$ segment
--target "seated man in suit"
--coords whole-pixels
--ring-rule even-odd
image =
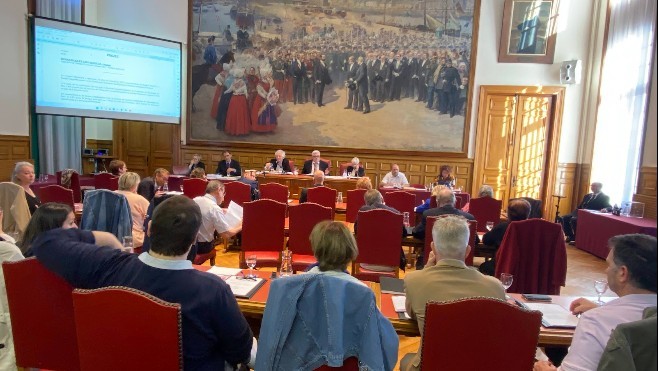
[[[428,301],[448,301],[471,297],[487,297],[504,300],[505,296],[504,289],[500,281],[493,277],[486,276],[477,271],[466,266],[464,261],[470,250],[468,244],[470,231],[467,223],[463,218],[451,216],[437,220],[432,230],[433,240],[431,244],[432,251],[424,269],[407,273],[404,279],[406,298],[406,309],[408,314],[417,320],[419,331],[423,333],[425,317],[425,308]],[[408,353],[401,359],[400,370],[419,370],[422,346],[422,337],[418,353]]]
[[[348,176],[353,177],[361,177],[365,176],[365,169],[360,164],[360,162],[359,158],[355,157],[351,160],[351,165],[346,168],[346,172]]]
[[[169,171],[163,168],[159,168],[155,170],[153,177],[147,177],[141,180],[138,187],[137,192],[139,194],[148,200],[151,201],[154,197],[162,195],[161,189],[168,181],[169,175]]]
[[[292,172],[293,170],[290,165],[288,160],[285,157],[285,152],[279,149],[275,153],[275,158],[270,160],[265,166],[265,170],[267,171],[288,172]]]
[[[422,215],[421,222],[414,228],[413,233],[414,237],[424,241],[425,239],[425,233],[427,218],[428,216],[453,215],[458,215],[470,220],[475,220],[475,217],[471,214],[455,208],[456,198],[452,190],[448,188],[443,188],[438,191],[437,197],[437,207],[425,210]],[[423,259],[417,259],[416,264],[416,268],[420,270],[422,267]],[[476,243],[479,243],[479,239],[476,235]],[[418,256],[422,256],[421,251]]]
[[[590,188],[592,192],[584,196],[583,200],[578,206],[578,208],[571,213],[562,217],[562,222],[563,228],[566,238],[566,242],[572,245],[575,240],[577,225],[577,217],[578,209],[594,210],[608,212],[611,210],[608,196],[601,192],[602,187],[602,183],[598,182],[592,182]]]
[[[600,305],[583,298],[576,299],[569,307],[573,314],[582,314],[577,326],[567,355],[561,363],[560,370],[596,370],[599,362],[613,330],[619,325],[642,319],[644,310],[657,305],[657,243],[655,237],[639,234],[613,236],[608,242],[610,250],[606,260],[607,265],[606,274],[609,287],[619,298]],[[534,367],[534,371],[549,371],[558,369],[547,361],[538,361]],[[629,369],[643,370],[652,368],[637,368],[627,365]]]
[[[313,183],[312,187],[314,187],[323,186],[324,178],[324,172],[319,170],[313,174]],[[307,193],[308,189],[306,188],[302,188],[300,192],[299,203],[305,203],[307,200]]]
[[[312,153],[312,159],[305,161],[303,167],[302,174],[313,175],[318,170],[323,172],[328,175],[329,171],[329,165],[325,162],[321,160],[321,156],[320,151],[314,150]]]
[[[397,164],[393,164],[391,167],[391,171],[386,174],[382,180],[380,184],[381,187],[390,187],[401,188],[405,186],[409,186],[409,183],[404,173],[401,173]]]
[[[230,151],[226,150],[223,153],[224,161],[220,161],[217,168],[216,173],[224,176],[239,176],[242,174],[240,165],[238,161],[232,159],[232,155]]]
[[[201,168],[205,170],[205,165],[201,160],[201,156],[198,154],[194,154],[188,166],[188,170],[187,173],[189,176],[190,172],[196,168]]]
[[[365,204],[359,209],[359,212],[376,209],[384,209],[400,214],[398,210],[384,204],[383,196],[378,190],[370,189],[364,193],[364,200]],[[384,272],[393,272],[395,267],[366,264],[361,264],[361,267],[370,270]],[[399,268],[405,271],[406,265],[406,257],[401,247]],[[354,225],[354,233],[357,234],[358,224],[358,213]],[[406,231],[403,225],[402,228],[402,236],[405,236]]]
[[[181,307],[183,361],[187,369],[224,369],[226,363],[234,367],[238,364],[246,364],[251,358],[253,335],[228,285],[216,275],[196,270],[186,258],[196,238],[202,221],[199,205],[185,196],[173,196],[160,204],[154,211],[149,230],[151,241],[150,250],[139,255],[121,252],[121,244],[108,233],[87,231],[78,229],[55,229],[41,234],[32,245],[35,256],[46,267],[76,287],[90,289],[112,286],[124,286],[143,291],[168,302],[179,303]],[[102,241],[102,236],[115,239],[112,245]]]

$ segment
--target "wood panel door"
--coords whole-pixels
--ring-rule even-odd
[[[494,189],[496,198],[503,200],[503,206],[505,210],[509,199],[519,197],[529,197],[542,200],[544,206],[543,215],[548,217],[557,168],[557,150],[559,146],[559,136],[564,88],[500,87],[482,86],[481,91],[476,142],[476,159],[474,167],[473,194],[484,184],[491,185]]]
[[[114,139],[120,143],[120,158],[125,161],[129,170],[137,173],[142,177],[151,176],[157,168],[162,167],[171,171],[174,155],[178,149],[173,147],[176,139],[175,130],[179,130],[179,126],[173,125],[131,121],[121,121],[117,123],[122,137]]]

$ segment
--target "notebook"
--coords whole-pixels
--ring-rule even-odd
[[[395,294],[404,294],[404,281],[401,279],[389,277],[380,277],[380,287],[382,293]]]

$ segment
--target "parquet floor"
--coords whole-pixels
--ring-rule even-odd
[[[590,254],[577,249],[572,246],[567,246],[567,277],[566,286],[561,290],[561,294],[567,296],[596,296],[593,286],[594,280],[601,278],[605,278],[605,269],[606,265],[605,260],[596,257]],[[218,246],[218,252],[216,261],[216,265],[230,267],[238,267],[238,251],[231,251],[224,253]],[[416,352],[419,345],[419,338],[413,337],[400,336],[399,355],[399,360],[407,353]],[[480,258],[476,258],[475,265],[479,265],[483,260]],[[609,290],[603,296],[615,296]]]

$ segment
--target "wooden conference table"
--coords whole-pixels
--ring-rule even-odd
[[[313,177],[309,175],[297,175],[262,172],[262,173],[255,175],[260,185],[271,183],[277,183],[287,186],[289,190],[291,198],[298,199],[302,188],[306,188],[313,185]],[[357,178],[346,178],[339,176],[325,176],[324,186],[335,189],[339,192],[342,192],[343,198],[346,202],[347,196],[347,191],[355,189],[356,187]]]
[[[242,312],[251,324],[255,324],[258,329],[262,319],[270,287],[272,272],[266,271],[254,271],[254,274],[267,280],[250,299],[237,299],[238,304]],[[415,320],[405,319],[400,319],[394,310],[390,294],[381,293],[379,283],[363,281],[369,285],[375,294],[377,305],[385,316],[389,319],[398,334],[408,336],[420,336],[417,324]],[[538,346],[555,346],[568,347],[571,343],[573,336],[574,330],[570,329],[548,328],[542,327],[539,336]],[[571,302],[578,297],[560,296],[552,296],[554,304],[558,304],[568,309]],[[204,271],[210,270],[211,266],[194,266],[197,270]],[[519,294],[511,294],[509,295],[521,302],[526,302]]]
[[[638,233],[650,235],[655,237],[657,232],[656,221],[648,219],[613,215],[609,213],[604,213],[580,209],[578,215],[576,241],[576,247],[604,259],[607,257],[609,251],[608,246],[608,240],[613,236],[625,234]]]

